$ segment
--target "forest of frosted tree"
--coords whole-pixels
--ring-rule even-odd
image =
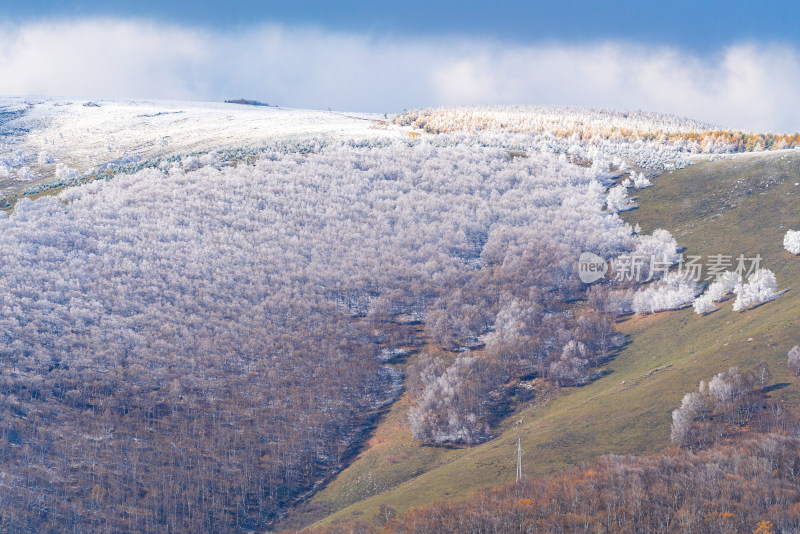
[[[528,136],[540,144],[560,150],[621,155],[645,168],[656,168],[685,164],[688,160],[683,156],[687,154],[719,154],[795,148],[800,146],[800,134],[763,134],[718,128],[713,125],[675,116],[639,111],[597,110],[574,108],[519,106],[432,108],[407,111],[395,117],[394,122],[400,125],[416,127],[430,133],[465,133],[488,136]]]
[[[664,230],[641,236],[617,214],[633,205],[626,191],[651,185],[646,170],[684,164],[676,147],[639,139],[605,137],[596,143],[527,131],[442,134],[414,140],[301,141],[233,162],[211,155],[164,159],[160,165],[66,189],[56,196],[19,200],[10,215],[0,211],[0,459],[0,525],[4,531],[243,531],[267,527],[283,511],[345,465],[382,409],[397,396],[403,379],[383,357],[408,345],[418,324],[428,347],[409,369],[406,385],[414,401],[407,423],[419,444],[474,443],[489,439],[522,380],[540,377],[565,387],[585,385],[621,343],[612,323],[619,314],[648,313],[689,305],[699,290],[686,279],[663,273],[651,283],[603,283],[588,289],[576,276],[576,261],[587,250],[612,263],[630,253],[675,264],[678,243]],[[695,125],[679,121],[663,126],[691,132]],[[604,123],[614,118],[599,114],[586,119]]]

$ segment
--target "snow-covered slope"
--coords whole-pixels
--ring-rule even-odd
[[[747,153],[800,147],[800,132],[787,134],[757,133],[719,128],[712,125],[666,114],[637,111],[621,111],[583,108],[532,106],[495,106],[482,107],[431,108],[407,111],[392,118],[392,123],[433,133],[480,135],[484,139],[499,135],[509,138],[527,138],[527,144],[538,144],[547,150],[570,153],[594,161],[599,150],[605,157],[617,157],[641,167],[656,170],[672,167],[682,167],[701,157],[711,154]]]
[[[23,190],[33,184],[44,183],[90,172],[99,169],[171,156],[260,146],[312,137],[328,140],[408,136],[402,128],[386,126],[378,115],[290,109],[233,104],[162,101],[125,101],[12,98],[0,98],[0,194]]]
[[[29,97],[0,97],[0,204],[4,196],[47,189],[54,184],[70,184],[76,179],[119,167],[140,167],[168,158],[223,152],[223,160],[257,152],[266,147],[284,146],[290,151],[300,151],[339,141],[374,141],[385,138],[399,138],[429,134],[443,134],[439,144],[463,143],[468,136],[475,145],[501,147],[514,150],[566,153],[599,166],[615,165],[625,172],[628,164],[655,171],[688,165],[694,155],[799,147],[800,134],[779,136],[715,130],[710,125],[672,116],[651,113],[548,107],[448,108],[409,111],[387,120],[380,115],[291,109],[236,104],[141,100],[98,100],[36,99]],[[213,156],[204,162],[218,161]]]

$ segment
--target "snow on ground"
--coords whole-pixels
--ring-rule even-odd
[[[408,136],[403,128],[382,124],[383,115],[304,110],[222,103],[202,103],[148,100],[131,101],[42,99],[3,97],[0,101],[0,195],[22,190],[34,183],[44,183],[102,168],[108,164],[121,165],[165,157],[237,148],[266,146],[272,143],[313,137],[331,140]]]
[[[685,166],[700,158],[732,156],[716,153],[764,149],[768,140],[772,148],[800,146],[800,134],[781,137],[779,142],[761,135],[709,130],[710,125],[672,116],[649,113],[549,107],[451,108],[409,111],[386,120],[382,115],[293,109],[235,104],[144,100],[37,99],[30,97],[0,97],[0,208],[8,207],[12,195],[33,194],[121,167],[131,172],[178,157],[186,170],[209,164],[216,165],[238,160],[268,148],[282,147],[290,151],[309,151],[334,142],[372,143],[427,135],[438,138],[437,143],[442,146],[471,142],[475,146],[491,146],[524,153],[545,152],[564,154],[576,162],[593,165],[606,186],[625,173],[638,177],[635,167],[659,172]],[[224,154],[220,160],[214,156],[215,151]]]

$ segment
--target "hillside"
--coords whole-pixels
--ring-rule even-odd
[[[12,205],[16,198],[65,185],[72,185],[101,174],[107,176],[120,171],[129,172],[166,161],[170,163],[190,156],[207,157],[202,163],[195,157],[195,166],[209,163],[222,164],[242,160],[268,148],[282,147],[286,150],[299,150],[296,141],[313,138],[321,142],[357,138],[401,138],[408,135],[399,128],[388,129],[376,114],[289,109],[263,106],[244,106],[233,103],[213,103],[153,100],[95,100],[46,98],[0,97],[0,208],[5,208],[4,195]]]
[[[312,500],[314,513],[330,508],[332,513],[324,522],[354,518],[370,521],[384,503],[401,511],[445,498],[463,498],[486,486],[505,484],[514,479],[514,448],[517,438],[522,437],[524,473],[533,477],[555,472],[607,453],[648,455],[669,447],[670,415],[686,392],[694,390],[700,380],[733,366],[751,367],[763,358],[769,365],[778,386],[770,395],[794,406],[799,392],[786,367],[786,353],[798,342],[797,327],[800,322],[800,294],[794,286],[800,278],[800,260],[783,250],[782,242],[786,229],[800,227],[800,157],[796,150],[773,153],[732,155],[721,158],[702,157],[684,169],[665,172],[654,180],[655,186],[639,192],[638,209],[624,214],[625,221],[640,224],[644,233],[661,227],[671,231],[687,255],[740,254],[750,257],[761,254],[764,266],[774,270],[781,288],[792,288],[778,300],[745,313],[732,312],[729,302],[710,316],[700,317],[691,309],[620,320],[616,327],[627,336],[627,344],[607,366],[609,374],[581,388],[563,388],[550,402],[521,407],[504,421],[502,434],[495,440],[471,448],[451,449],[422,447],[413,442],[403,423],[407,405],[399,401],[377,429],[366,451]]]
[[[727,308],[701,318],[689,308],[645,317],[627,314],[689,307],[699,291],[692,281],[650,268],[652,279],[582,284],[575,265],[589,251],[617,272],[627,256],[674,266],[681,246],[690,254],[760,255],[784,288],[797,278],[796,258],[782,250],[782,236],[796,221],[797,151],[782,150],[798,138],[707,129],[708,125],[658,114],[563,108],[440,109],[407,112],[385,122],[374,116],[217,104],[5,99],[0,104],[0,173],[7,196],[0,218],[0,450],[3,461],[0,528],[10,532],[40,531],[247,532],[362,516],[371,519],[383,503],[398,511],[446,497],[458,498],[513,477],[513,444],[521,438],[529,477],[558,471],[609,452],[647,454],[668,445],[669,413],[697,382],[728,366],[768,359],[778,382],[771,394],[786,399],[797,392],[782,379],[796,292],[740,315]]]

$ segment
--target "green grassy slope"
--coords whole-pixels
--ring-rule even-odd
[[[661,227],[670,230],[688,254],[762,255],[762,265],[775,271],[780,288],[793,288],[775,301],[745,313],[732,312],[730,301],[721,310],[703,318],[690,309],[624,320],[617,325],[620,331],[629,335],[629,343],[606,368],[612,372],[586,387],[562,389],[553,399],[523,407],[505,420],[498,439],[475,447],[460,449],[425,448],[414,443],[403,423],[409,400],[398,402],[377,429],[371,442],[352,465],[313,498],[312,504],[330,509],[331,513],[323,522],[351,518],[370,520],[383,502],[402,510],[446,498],[462,498],[481,488],[514,480],[514,452],[517,436],[522,438],[525,474],[533,477],[551,473],[605,454],[651,454],[669,446],[670,416],[685,393],[696,388],[699,381],[734,365],[749,367],[764,358],[774,374],[773,382],[789,384],[770,393],[785,402],[796,403],[800,391],[786,369],[786,352],[800,341],[800,259],[783,250],[782,242],[786,229],[800,229],[800,175],[800,150],[702,161],[688,168],[663,174],[655,182],[655,186],[640,192],[639,209],[625,214],[626,221],[640,224],[644,233]]]

